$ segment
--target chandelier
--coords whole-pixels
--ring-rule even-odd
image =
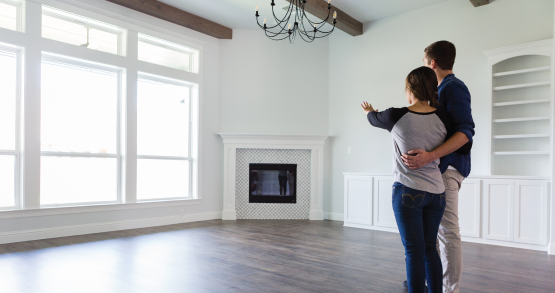
[[[260,28],[264,29],[266,36],[270,39],[278,41],[282,40],[289,39],[290,43],[294,43],[297,34],[305,41],[311,43],[316,39],[326,37],[333,32],[337,23],[337,12],[334,12],[333,17],[333,26],[331,30],[327,31],[322,30],[323,26],[327,23],[331,15],[331,7],[330,0],[328,0],[328,15],[322,22],[314,22],[309,19],[304,11],[306,0],[288,0],[290,3],[285,16],[282,20],[278,19],[275,13],[274,8],[275,5],[274,0],[271,3],[272,8],[272,12],[275,22],[275,26],[268,26],[266,18],[264,20],[263,25],[260,24],[259,19],[258,6],[256,6],[256,21]],[[308,26],[309,30],[304,26]]]

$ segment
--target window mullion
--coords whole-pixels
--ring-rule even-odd
[[[134,64],[127,68],[125,76],[125,95],[121,105],[124,105],[121,117],[122,117],[122,168],[124,176],[122,176],[122,200],[126,203],[133,203],[137,202],[137,89],[138,73],[136,65],[138,58],[138,33],[135,31],[128,31],[127,36],[126,55],[129,60],[128,64]]]
[[[24,86],[23,90],[24,94],[23,101],[23,142],[21,150],[23,155],[21,175],[22,177],[22,208],[27,209],[33,209],[40,208],[40,143],[41,135],[40,131],[41,117],[41,52],[39,46],[26,46],[24,54]],[[41,28],[42,12],[41,5],[27,0],[25,10],[25,30],[27,35],[32,38],[40,38],[41,34]]]

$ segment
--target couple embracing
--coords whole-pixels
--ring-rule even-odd
[[[392,133],[394,144],[395,165],[392,204],[397,224],[405,250],[407,278],[405,286],[410,293],[429,292],[459,292],[459,286],[462,273],[462,249],[458,215],[458,193],[463,180],[470,174],[470,152],[475,127],[471,113],[471,99],[469,91],[463,82],[455,77],[452,71],[456,55],[455,45],[446,41],[439,41],[425,48],[424,65],[410,72],[405,81],[405,93],[410,106],[402,108],[392,108],[379,112],[365,101],[362,106],[371,125],[385,129]]]

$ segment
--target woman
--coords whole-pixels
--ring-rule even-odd
[[[425,292],[425,281],[427,281],[429,292],[442,292],[442,264],[436,248],[436,240],[440,222],[445,208],[445,188],[439,168],[439,159],[417,170],[411,170],[403,162],[401,158],[402,154],[414,149],[422,149],[430,152],[441,145],[447,138],[450,123],[446,114],[435,110],[438,104],[437,85],[436,75],[432,69],[425,67],[421,67],[414,70],[407,76],[405,93],[410,106],[402,108],[391,108],[380,113],[365,101],[362,105],[369,121],[373,126],[386,129],[392,133],[395,150],[395,164],[393,192],[392,202],[395,216],[405,250],[406,260],[407,281],[410,293]]]

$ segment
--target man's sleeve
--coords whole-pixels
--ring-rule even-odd
[[[472,117],[471,108],[471,97],[469,91],[464,85],[456,84],[452,84],[447,90],[445,97],[446,105],[445,109],[448,115],[450,116],[453,123],[453,133],[460,132],[464,133],[468,137],[470,144],[473,140],[475,124]]]
[[[381,112],[370,112],[366,115],[368,120],[372,126],[388,130],[390,132],[399,119],[408,111],[403,110],[407,108],[398,109],[400,108],[390,108],[386,110]]]

